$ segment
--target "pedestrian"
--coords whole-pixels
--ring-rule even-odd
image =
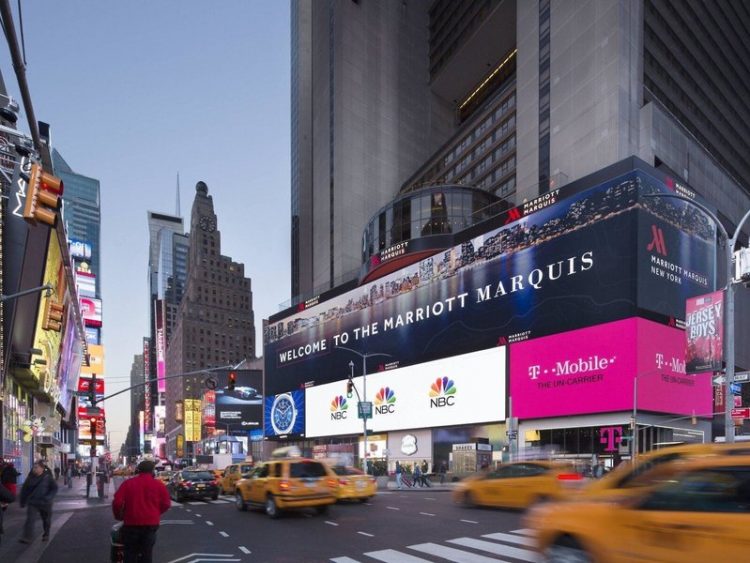
[[[36,461],[23,484],[20,496],[20,504],[22,508],[28,505],[27,516],[22,537],[20,542],[29,544],[33,541],[35,518],[37,513],[41,516],[43,528],[43,534],[42,541],[47,541],[49,537],[52,512],[53,501],[58,489],[52,474],[43,461]]]
[[[396,461],[395,471],[397,487],[399,490],[402,489],[402,473],[403,471],[399,461]]]
[[[445,461],[443,460],[440,465],[439,467],[440,479],[440,484],[443,485],[444,483],[447,471],[447,466]]]
[[[419,464],[415,462],[414,467],[413,479],[413,483],[416,488],[417,484],[419,484],[421,488],[422,484],[422,481],[421,472]]]
[[[59,480],[60,472],[60,468],[56,466],[54,469],[55,479],[56,481]]]
[[[115,518],[124,522],[121,531],[121,541],[124,546],[124,563],[152,563],[152,554],[161,515],[171,507],[171,500],[165,485],[159,480],[154,478],[154,471],[155,465],[153,461],[145,460],[138,464],[136,477],[123,482],[117,490],[113,499],[112,510]]]
[[[599,463],[594,467],[593,474],[594,478],[598,479],[604,476],[605,472],[604,463],[603,461],[599,461]]]
[[[73,469],[71,464],[69,464],[66,471],[66,476],[67,484],[68,488],[72,488],[73,473]]]
[[[19,474],[12,461],[9,461],[4,464],[0,470],[0,483],[7,488],[15,497],[17,494],[17,478]]]
[[[4,513],[7,508],[9,503],[15,501],[15,494],[11,492],[8,488],[1,484],[0,485],[0,544],[2,541],[2,536],[4,531],[3,524],[3,519]]]

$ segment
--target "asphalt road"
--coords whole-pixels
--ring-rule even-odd
[[[189,501],[182,505],[175,504],[163,517],[155,550],[155,561],[161,563],[186,563],[204,560],[274,562],[323,562],[348,563],[380,561],[411,563],[448,560],[475,563],[494,561],[536,561],[536,556],[525,544],[529,541],[521,529],[521,513],[508,511],[464,508],[453,503],[448,491],[382,491],[368,504],[350,503],[333,505],[326,515],[318,515],[311,511],[290,512],[273,521],[260,511],[239,512],[230,497],[222,497],[217,501]],[[114,522],[108,505],[69,512],[38,560],[45,563],[106,562],[109,556],[109,529]]]

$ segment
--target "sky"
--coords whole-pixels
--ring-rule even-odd
[[[214,200],[223,254],[245,264],[245,275],[251,277],[258,353],[262,354],[262,322],[290,298],[290,25],[288,0],[179,0],[104,2],[96,0],[36,0],[21,2],[28,82],[36,118],[51,124],[52,144],[76,173],[98,179],[101,184],[103,338],[107,395],[127,387],[134,354],[141,352],[143,336],[148,335],[148,211],[175,213],[177,173],[181,184],[181,210],[187,229],[197,181],[205,181]],[[129,392],[106,403],[107,421],[113,452],[117,454],[129,428]],[[0,46],[0,70],[9,92],[20,104],[21,98],[6,42]],[[11,1],[18,32],[18,5]],[[28,132],[25,113],[17,125]]]

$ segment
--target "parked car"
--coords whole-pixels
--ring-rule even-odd
[[[235,502],[238,510],[245,511],[250,506],[263,507],[270,518],[277,518],[284,510],[309,507],[315,508],[318,513],[324,513],[330,504],[335,504],[338,481],[336,474],[325,464],[315,460],[300,458],[292,458],[270,461],[257,466],[246,478],[242,478],[236,483]]]
[[[216,500],[219,494],[219,485],[212,472],[207,470],[182,470],[175,473],[167,486],[169,492],[171,497],[178,502],[181,502],[188,498],[209,498]]]

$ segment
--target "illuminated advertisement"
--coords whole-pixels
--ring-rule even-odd
[[[58,368],[57,385],[60,390],[60,394],[59,403],[66,413],[70,412],[72,394],[79,376],[83,354],[83,343],[78,333],[75,321],[74,313],[72,307],[68,307],[66,313],[67,319],[64,324],[65,330],[62,341],[61,358]]]
[[[637,374],[637,409],[646,411],[687,415],[711,416],[711,374],[691,376],[685,373],[684,331],[639,318],[633,318],[510,345],[510,385],[514,416],[523,419],[576,415],[603,412],[628,411],[633,409],[633,378]]]
[[[77,270],[75,276],[77,289],[79,297],[83,297],[96,298],[96,277],[93,273]]]
[[[71,257],[81,260],[90,260],[92,253],[91,245],[85,242],[73,239],[69,239],[69,250]]]
[[[78,381],[78,391],[79,395],[86,395],[89,393],[93,378],[81,377]],[[103,396],[105,393],[105,382],[103,378],[96,378],[95,383],[95,392],[97,396]]]
[[[102,324],[102,315],[101,300],[95,298],[85,297],[81,297],[79,298],[81,312],[85,325],[88,326],[100,327]]]
[[[715,273],[714,230],[699,214],[686,211],[689,204],[671,199],[638,198],[641,193],[668,193],[666,185],[638,170],[567,197],[556,203],[470,239],[451,248],[343,294],[283,316],[272,317],[264,332],[265,382],[267,394],[340,380],[351,360],[359,371],[360,358],[344,347],[363,353],[380,354],[368,361],[368,372],[407,366],[636,316],[641,309],[676,318],[684,316],[684,299],[713,289]]]
[[[100,345],[100,332],[99,328],[94,327],[90,327],[86,326],[88,327],[84,327],[85,332],[85,336],[87,344],[92,345]]]
[[[375,432],[501,421],[505,419],[506,389],[506,347],[495,348],[392,370],[367,374],[367,400],[373,403],[373,418],[368,421],[368,430]],[[357,415],[357,395],[346,397],[346,380],[305,389],[306,437],[363,433],[363,424]],[[364,389],[362,377],[354,377],[355,388],[362,394]]]
[[[138,415],[139,423],[139,451],[142,452],[144,451],[144,447],[145,433],[146,432],[144,424],[144,411],[140,410]]]
[[[104,347],[100,345],[88,345],[89,365],[81,367],[81,374],[86,375],[97,374],[97,376],[102,376],[105,372],[105,366]]]
[[[216,406],[216,416],[217,428],[231,432],[235,430],[247,430],[254,427],[261,427],[263,422],[263,392],[262,385],[263,379],[261,370],[231,370],[236,376],[235,388],[231,390],[224,386],[220,386],[215,390]],[[228,371],[217,373],[219,382],[228,382]]]
[[[146,384],[144,387],[144,412],[146,428],[146,431],[151,431],[152,410],[151,401],[151,385],[148,383],[151,378],[150,371],[150,338],[143,338],[144,377],[144,381]]]
[[[724,296],[723,291],[718,291],[709,294],[691,298],[686,301],[686,370],[688,374],[699,373],[707,371],[718,371],[722,369],[723,354]]]
[[[164,323],[165,317],[163,300],[155,300],[155,327],[156,341],[155,345],[156,355],[157,384],[159,393],[166,393],[166,380],[164,379],[166,374],[165,361],[166,348],[165,337],[165,327]]]
[[[305,430],[305,392],[301,390],[296,390],[265,397],[264,416],[264,429],[266,437],[291,436],[304,436]]]
[[[204,391],[203,398],[203,424],[208,427],[214,427],[216,424],[216,393],[212,390]]]
[[[184,418],[185,440],[189,442],[201,441],[201,401],[192,399],[184,399]]]
[[[155,420],[154,428],[157,439],[164,438],[165,434],[165,426],[166,410],[166,406],[162,405],[154,406]]]

